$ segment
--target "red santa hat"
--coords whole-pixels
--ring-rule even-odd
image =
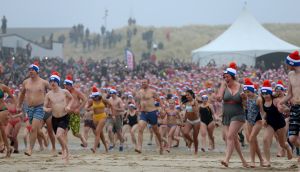
[[[229,65],[229,66],[224,72],[224,74],[228,74],[234,77],[237,73],[237,66],[235,62],[231,62]]]
[[[92,89],[92,97],[101,96],[101,95],[96,86],[93,86]]]
[[[277,89],[284,90],[285,90],[285,88],[282,80],[278,80],[278,81],[275,88]]]
[[[71,75],[67,75],[65,80],[64,83],[64,84],[69,85],[71,85],[72,86],[74,82],[73,83],[73,79]]]
[[[60,85],[60,76],[59,72],[55,71],[53,71],[50,77],[50,81],[54,81],[57,82],[58,85]]]
[[[29,66],[29,69],[32,69],[35,70],[38,74],[39,70],[39,65],[38,61],[34,61],[34,63]]]
[[[298,51],[294,51],[294,52],[288,55],[286,59],[286,63],[291,66],[300,66],[300,58],[299,53]]]
[[[269,80],[264,80],[263,85],[261,88],[261,92],[263,93],[272,95],[272,89],[271,84]]]
[[[250,78],[245,78],[244,81],[244,90],[247,90],[252,92],[253,94],[255,91],[254,84],[252,82]]]

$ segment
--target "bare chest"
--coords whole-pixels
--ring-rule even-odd
[[[27,93],[36,94],[44,94],[46,93],[46,89],[44,85],[41,83],[28,83],[25,85],[25,89]]]
[[[152,99],[153,99],[153,94],[150,92],[143,91],[139,92],[141,93],[141,99],[145,101]]]
[[[110,99],[110,104],[111,102],[112,106],[116,107],[120,105],[120,103],[119,99]]]
[[[56,93],[51,93],[49,96],[49,98],[52,104],[64,104],[66,102],[66,98],[65,94],[64,94],[60,92]]]
[[[291,75],[290,78],[290,82],[293,88],[298,87],[300,87],[300,78],[299,80],[300,76],[299,74],[293,74],[295,75]]]

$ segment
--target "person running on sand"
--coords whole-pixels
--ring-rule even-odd
[[[6,134],[9,139],[10,137],[11,143],[10,145],[14,147],[14,149],[13,153],[19,153],[19,148],[18,139],[17,139],[21,126],[21,119],[22,113],[17,113],[16,108],[16,104],[14,104],[14,99],[13,101],[12,97],[8,96],[5,101],[7,107],[10,111],[10,113],[8,123],[6,127]],[[13,96],[14,93],[14,90],[11,90]]]
[[[217,119],[213,106],[210,102],[209,104],[209,97],[206,95],[202,95],[201,98],[202,102],[199,107],[200,116],[201,120],[200,130],[201,134],[201,138],[202,144],[201,151],[205,152],[206,148],[206,136],[208,135],[210,146],[209,150],[214,150],[215,148],[215,140],[213,134],[215,127],[215,119]]]
[[[285,90],[284,85],[282,80],[278,80],[277,85],[276,83],[275,90],[274,99],[279,102],[285,97]],[[277,153],[277,157],[285,157],[286,155],[286,151],[282,148],[278,142],[278,137],[275,133],[275,136],[277,143],[276,142],[278,151]],[[288,111],[283,113],[285,120],[286,124],[285,127],[285,132],[288,132],[289,120],[289,114],[290,112]],[[286,105],[288,105],[290,108],[290,104],[289,106],[287,102]]]
[[[188,142],[187,144],[188,148],[191,148],[192,143],[194,143],[194,154],[197,155],[198,153],[198,136],[200,128],[200,123],[201,121],[199,113],[199,106],[197,101],[196,101],[194,92],[191,90],[187,90],[185,96],[186,99],[182,102],[185,106],[185,114],[184,121],[186,121],[184,126],[183,131],[184,136]],[[193,138],[191,138],[190,133],[193,128]]]
[[[84,127],[83,136],[87,142],[88,138],[89,132],[92,128],[92,130],[95,136],[96,134],[96,127],[93,121],[93,110],[89,109],[87,109],[84,114]],[[86,109],[87,107],[88,103],[87,105],[86,103]],[[89,101],[91,98],[88,100]]]
[[[103,132],[103,128],[104,128],[107,116],[105,112],[105,108],[111,108],[112,113],[114,113],[114,110],[108,100],[104,97],[102,97],[101,93],[97,91],[99,90],[94,86],[92,89],[92,96],[91,94],[92,100],[89,100],[88,103],[87,109],[93,111],[93,120],[94,124],[96,127],[96,134],[93,148],[91,148],[91,151],[95,154],[98,147],[100,139],[101,137],[101,140],[105,148],[106,154],[108,151],[108,146],[106,142],[105,137]]]
[[[250,152],[251,162],[250,167],[254,168],[255,166],[255,155],[256,153],[259,158],[261,167],[264,163],[257,139],[257,137],[259,133],[262,128],[262,121],[261,112],[263,111],[260,106],[260,104],[262,100],[261,99],[255,92],[254,84],[252,82],[249,78],[245,78],[244,81],[244,92],[247,97],[246,109],[247,129],[248,134],[247,132],[248,139],[250,146]]]
[[[138,101],[137,102],[139,109],[141,113],[140,115],[140,119],[138,125],[139,125],[138,140],[137,145],[135,149],[135,152],[140,153],[142,152],[143,134],[144,130],[147,125],[147,123],[151,124],[152,128],[152,129],[158,140],[158,142],[160,149],[160,154],[163,154],[162,139],[158,129],[157,115],[158,111],[156,106],[155,108],[155,99],[157,99],[157,95],[155,91],[154,90],[149,88],[149,84],[150,80],[148,79],[143,79],[142,82],[142,88],[138,91],[137,96]]]
[[[271,166],[270,161],[270,148],[274,134],[276,133],[277,135],[280,146],[286,150],[288,159],[292,159],[292,151],[288,144],[286,140],[286,136],[285,125],[286,125],[284,117],[280,110],[289,110],[289,108],[279,104],[278,100],[275,100],[272,95],[272,89],[269,80],[265,80],[261,89],[262,102],[260,106],[264,109],[263,110],[265,117],[263,117],[264,121],[263,122],[266,128],[264,132],[264,136],[263,140],[264,144],[264,151],[266,162],[262,165],[265,167],[269,167]]]
[[[288,68],[290,71],[288,74],[289,83],[288,86],[287,96],[284,97],[279,103],[279,105],[283,105],[287,103],[290,101],[292,105],[290,110],[289,129],[288,133],[289,135],[289,140],[294,146],[299,148],[300,146],[300,134],[299,136],[300,126],[300,86],[299,88],[300,83],[299,79],[300,73],[300,58],[299,53],[300,52],[296,51],[287,56],[286,61]],[[298,162],[299,164],[300,162],[300,157],[299,155]],[[289,110],[284,111],[288,113]]]
[[[12,109],[9,109],[4,101],[5,93],[9,95],[8,96],[12,98],[12,102],[14,105],[14,106],[16,105],[16,101],[9,88],[9,87],[1,83],[0,84],[0,130],[3,142],[6,149],[6,156],[4,157],[10,157],[12,150],[9,145],[7,136],[5,130],[5,126],[7,125],[9,117],[9,114]],[[4,73],[3,72],[3,67],[1,63],[0,65],[0,74]]]
[[[80,134],[80,112],[81,110],[85,105],[87,101],[87,99],[83,93],[77,89],[76,90],[73,86],[73,79],[71,75],[67,75],[67,76],[64,82],[64,87],[72,94],[73,98],[73,103],[71,106],[71,112],[68,113],[70,117],[69,124],[69,126],[72,131],[73,136],[74,136],[80,139],[81,141],[81,146],[83,147],[87,147],[87,142],[85,138]]]
[[[125,125],[124,125],[123,129],[123,137],[124,137],[127,128],[129,130],[131,137],[132,142],[136,148],[137,143],[136,139],[135,132],[138,128],[138,115],[136,110],[136,106],[133,104],[129,104],[128,107],[129,108],[128,111],[125,112],[124,117],[124,121],[126,121]],[[125,127],[126,125],[126,128],[124,128]]]
[[[46,95],[45,97],[44,104],[43,108],[45,112],[52,113],[52,126],[57,139],[59,142],[62,148],[62,157],[65,163],[68,164],[69,160],[69,151],[67,143],[67,135],[69,124],[69,118],[70,118],[68,114],[71,110],[71,105],[72,105],[74,101],[73,97],[69,91],[65,89],[61,89],[59,86],[60,82],[60,77],[59,73],[54,71],[50,77],[49,81],[51,89]]]
[[[118,140],[119,138],[120,143],[119,150],[120,152],[123,151],[123,144],[125,140],[124,139],[122,135],[122,127],[123,125],[122,120],[125,109],[124,104],[121,98],[117,96],[117,91],[113,89],[112,88],[109,92],[110,96],[111,96],[108,101],[109,101],[113,108],[115,112],[116,113],[112,113],[111,119],[108,124],[110,129],[109,130],[110,142],[113,143],[114,143],[114,135],[112,131],[113,130],[115,130]],[[109,148],[110,149],[114,148],[114,144],[111,144]]]
[[[49,83],[49,82],[39,77],[39,71],[40,73],[39,65],[36,61],[35,63],[30,65],[29,70],[29,78],[23,81],[18,103],[17,110],[19,113],[22,109],[22,106],[24,99],[28,107],[27,108],[27,112],[29,119],[29,121],[32,127],[32,131],[30,133],[30,146],[29,144],[28,149],[25,153],[25,155],[30,156],[32,155],[33,150],[37,137],[37,135],[42,136],[42,134],[41,130],[45,114],[43,110],[44,99],[46,94],[47,89],[50,88]],[[51,121],[51,117],[49,117],[46,123],[48,127],[48,133],[51,141],[52,147],[52,151],[53,155],[56,155],[55,144],[55,139],[53,133]]]
[[[229,66],[224,72],[223,77],[224,80],[221,85],[217,98],[218,102],[223,100],[223,120],[222,120],[224,127],[224,136],[226,144],[226,152],[225,159],[221,161],[221,164],[226,167],[228,167],[229,161],[235,148],[241,160],[244,167],[248,167],[248,164],[244,158],[241,151],[241,147],[238,138],[238,134],[245,122],[245,115],[243,107],[243,103],[245,103],[246,97],[243,92],[243,88],[241,84],[237,82],[236,78],[237,70],[236,72],[237,66],[233,61]]]
[[[170,147],[171,149],[173,140],[175,140],[177,146],[179,143],[179,139],[174,136],[175,134],[176,128],[177,130],[178,125],[182,125],[182,123],[181,118],[178,111],[176,110],[175,105],[175,101],[172,99],[170,99],[168,105],[168,106],[165,111],[167,118],[167,126],[169,130],[168,133],[168,142],[166,151],[169,152],[170,152]],[[178,121],[178,120],[181,121],[179,124]]]

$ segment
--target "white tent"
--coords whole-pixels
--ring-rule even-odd
[[[280,39],[268,31],[244,8],[240,15],[234,23],[221,35],[217,38],[206,45],[198,49],[192,51],[192,58],[195,63],[199,62],[200,66],[204,66],[208,64],[211,60],[214,60],[217,66],[227,64],[232,61],[236,61],[238,65],[245,64],[254,66],[256,57],[267,54],[277,52],[290,52],[299,49],[299,47],[286,42]]]

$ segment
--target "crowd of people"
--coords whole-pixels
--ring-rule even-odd
[[[150,63],[145,61],[138,64],[133,70],[129,70],[123,61],[106,59],[99,61],[91,59],[83,60],[82,58],[77,61],[70,59],[66,61],[56,58],[30,59],[20,56],[3,58],[1,63],[0,70],[2,81],[0,87],[0,124],[1,134],[0,151],[6,153],[6,157],[10,157],[12,153],[19,153],[19,143],[17,137],[23,121],[25,125],[24,141],[26,148],[25,155],[30,156],[34,153],[34,146],[37,140],[42,151],[48,145],[50,140],[53,155],[57,155],[55,144],[55,137],[61,146],[60,152],[65,163],[69,162],[69,151],[67,139],[68,130],[72,130],[72,135],[78,138],[82,147],[90,147],[91,153],[96,153],[101,141],[103,146],[107,152],[119,145],[119,152],[124,150],[125,135],[130,134],[135,153],[142,153],[144,129],[148,128],[155,136],[156,144],[160,154],[172,151],[183,141],[188,148],[193,150],[194,154],[198,154],[198,148],[204,152],[215,149],[218,144],[215,140],[214,131],[215,127],[223,126],[223,139],[226,146],[225,157],[220,163],[227,168],[232,154],[235,148],[244,167],[255,167],[255,157],[257,153],[261,167],[271,167],[270,147],[273,139],[277,139],[278,149],[278,156],[285,156],[289,159],[293,157],[292,148],[299,147],[299,111],[300,97],[297,77],[300,71],[300,54],[296,51],[288,56],[286,60],[289,71],[288,75],[284,66],[264,71],[251,67],[238,68],[236,64],[232,62],[229,66],[217,67],[212,66],[200,67],[191,63],[184,63],[177,60],[171,60],[167,62]],[[251,160],[250,165],[244,158],[240,145],[238,133],[243,129],[249,143]],[[257,136],[265,126],[263,138],[263,155],[261,152]],[[94,145],[87,145],[88,134],[91,129],[95,136]],[[80,121],[84,121],[84,129],[80,132]],[[201,144],[197,143],[199,132],[201,136]],[[206,141],[208,137],[208,147]]]

